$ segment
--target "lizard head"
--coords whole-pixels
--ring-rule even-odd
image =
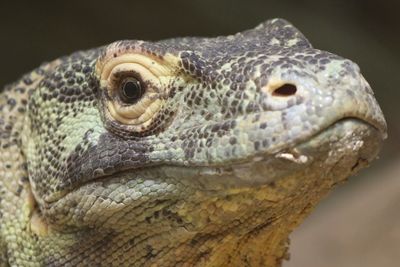
[[[233,228],[244,234],[261,225],[271,225],[274,219],[301,213],[316,202],[330,188],[375,158],[386,132],[385,120],[371,90],[355,63],[330,53],[315,49],[300,32],[284,20],[269,20],[254,29],[226,37],[206,38],[179,38],[155,42],[133,41],[120,41],[98,49],[77,53],[63,59],[45,76],[31,96],[26,130],[29,134],[24,146],[33,193],[43,215],[50,224],[75,227],[96,226],[117,231],[149,231],[152,226],[186,240],[193,240],[195,234]]]

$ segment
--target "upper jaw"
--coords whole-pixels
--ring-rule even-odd
[[[272,183],[278,180],[290,176],[296,175],[296,171],[300,170],[318,168],[324,167],[327,170],[341,160],[346,159],[347,162],[345,167],[349,173],[356,171],[353,168],[361,158],[364,163],[368,163],[374,159],[378,153],[385,137],[381,130],[365,121],[355,118],[345,118],[338,121],[307,139],[291,146],[286,147],[274,153],[261,153],[255,154],[244,159],[231,161],[221,164],[206,166],[196,166],[188,167],[168,165],[159,166],[158,169],[167,177],[174,177],[180,179],[193,179],[203,187],[212,190],[218,190],[218,185],[223,188],[236,187],[260,186]]]

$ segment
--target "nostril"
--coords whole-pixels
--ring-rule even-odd
[[[291,84],[284,84],[280,86],[273,90],[272,95],[276,96],[280,96],[285,97],[295,95],[297,91],[297,87],[295,85]]]

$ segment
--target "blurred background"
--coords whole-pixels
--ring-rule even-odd
[[[264,20],[279,17],[287,19],[303,32],[315,47],[335,53],[357,62],[374,90],[388,122],[389,136],[380,157],[367,171],[363,171],[343,186],[338,187],[292,235],[290,252],[292,260],[285,262],[284,267],[306,266],[311,267],[364,266],[399,266],[400,257],[400,83],[400,1],[299,0],[293,1],[276,0],[264,1],[213,0],[169,1],[84,1],[26,1],[22,4],[18,1],[0,1],[0,52],[1,56],[0,73],[0,85],[2,86],[15,80],[24,73],[36,67],[41,63],[75,51],[94,47],[122,39],[138,39],[153,40],[181,36],[212,36],[232,34],[255,26]]]

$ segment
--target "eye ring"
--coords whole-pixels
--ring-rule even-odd
[[[128,104],[133,104],[137,102],[141,99],[145,92],[144,87],[139,80],[133,77],[126,77],[121,83],[119,87],[118,94],[119,98],[123,103]]]

